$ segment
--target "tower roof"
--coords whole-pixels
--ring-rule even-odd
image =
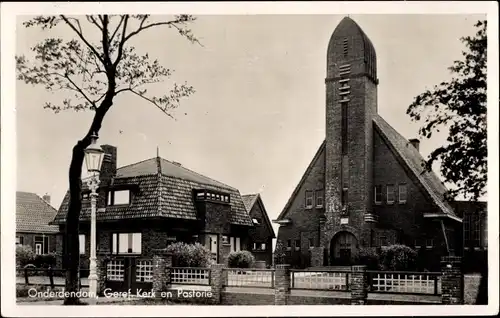
[[[335,29],[330,39],[327,52],[328,76],[326,77],[333,77],[331,70],[333,70],[336,64],[343,62],[347,62],[351,60],[356,60],[363,58],[366,65],[365,72],[369,74],[375,80],[377,79],[376,72],[376,51],[371,41],[362,29],[354,20],[349,17],[344,17]]]

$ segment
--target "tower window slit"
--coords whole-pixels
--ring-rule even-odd
[[[348,123],[347,118],[347,102],[342,102],[341,105],[341,140],[342,138],[341,145],[342,149],[341,153],[345,155],[347,152],[347,127]]]

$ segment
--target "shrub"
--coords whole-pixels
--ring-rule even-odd
[[[278,240],[276,244],[274,255],[273,254],[274,260],[274,264],[283,264],[285,260],[285,249],[282,241],[280,240]]]
[[[32,264],[34,260],[35,256],[35,255],[31,246],[25,245],[17,245],[16,248],[16,264],[20,266],[20,267],[24,267],[25,265]]]
[[[207,267],[210,263],[211,256],[211,252],[204,246],[199,243],[192,244],[188,244],[183,242],[177,242],[169,245],[166,249],[166,251],[172,254],[172,263],[174,267]]]
[[[360,248],[358,252],[358,256],[356,262],[358,264],[362,265],[366,265],[368,270],[375,270],[379,269],[380,261],[380,255],[375,248]]]
[[[36,255],[33,262],[36,267],[41,268],[46,268],[50,267],[54,268],[56,264],[56,255],[52,253],[48,253],[50,254],[46,254]]]
[[[255,261],[255,257],[248,251],[239,251],[235,252],[231,252],[228,257],[228,264],[230,268],[251,268],[253,265]]]
[[[382,250],[380,261],[383,270],[394,271],[407,271],[416,270],[417,264],[417,252],[411,248],[407,246],[403,245],[392,245]]]

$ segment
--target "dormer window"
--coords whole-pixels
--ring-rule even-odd
[[[130,190],[113,190],[108,192],[107,203],[108,206],[117,205],[126,205],[130,204],[131,195]]]
[[[230,195],[225,193],[218,192],[210,190],[196,190],[195,193],[195,199],[198,201],[205,201],[205,200],[221,202],[228,203],[230,203]]]

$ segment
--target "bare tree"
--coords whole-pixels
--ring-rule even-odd
[[[36,44],[32,49],[35,55],[33,60],[29,61],[25,56],[16,56],[18,79],[32,85],[42,85],[49,91],[66,91],[69,97],[56,103],[46,102],[44,107],[57,113],[64,110],[82,111],[89,110],[95,113],[88,131],[75,145],[72,150],[72,157],[69,169],[69,181],[70,197],[64,236],[65,244],[63,255],[63,263],[66,270],[66,291],[75,292],[79,290],[79,220],[82,203],[81,191],[82,187],[81,175],[85,148],[89,146],[92,134],[98,135],[104,118],[111,107],[116,96],[123,93],[128,93],[156,107],[166,115],[173,117],[171,111],[179,106],[180,100],[194,93],[194,89],[185,83],[181,85],[173,84],[163,96],[148,95],[145,85],[163,82],[171,76],[173,71],[161,65],[159,61],[137,51],[130,41],[141,33],[162,27],[173,29],[192,43],[199,43],[188,26],[196,19],[190,15],[179,15],[163,21],[152,21],[151,15],[90,15],[78,17],[60,16],[38,16],[23,23],[26,28],[37,27],[47,31],[58,26],[69,28],[72,32],[72,39],[68,41],[58,38],[48,37]],[[76,296],[65,298],[64,305],[83,304]],[[90,39],[97,34],[97,40]]]

